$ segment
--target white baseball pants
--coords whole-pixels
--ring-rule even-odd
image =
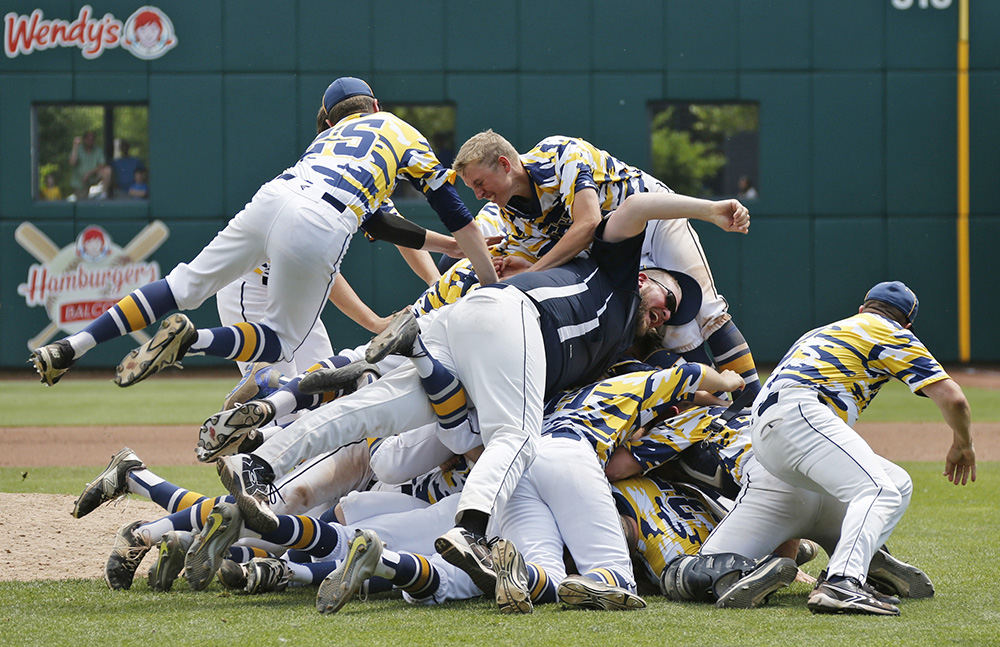
[[[767,471],[790,485],[832,497],[845,506],[836,548],[830,553],[828,573],[856,578],[863,582],[875,551],[885,543],[905,511],[912,491],[912,483],[904,471],[876,454],[854,430],[817,399],[816,391],[806,388],[788,388],[780,391],[777,402],[752,419],[751,436],[756,459]]]
[[[457,516],[469,508],[489,513],[500,509],[533,459],[541,427],[546,360],[536,308],[522,292],[513,288],[482,288],[443,310],[437,316],[419,319],[422,329],[421,338],[431,354],[460,379],[476,409],[485,450],[467,478]],[[437,422],[414,366],[404,364],[370,385],[308,413],[265,442],[254,453],[269,463],[277,475],[288,473],[299,461],[366,437],[382,437]]]

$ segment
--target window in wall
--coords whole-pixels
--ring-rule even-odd
[[[33,193],[36,200],[126,200],[147,199],[149,195],[149,165],[148,106],[132,104],[35,104],[33,108],[32,130],[33,154]]]
[[[738,197],[742,200],[752,200],[758,197],[759,104],[755,103],[660,102],[650,104],[651,120],[651,154],[653,175],[681,194],[708,197]]]
[[[440,161],[446,166],[451,166],[455,153],[455,107],[450,104],[392,104],[386,103],[383,108],[399,117],[413,126],[425,136]],[[398,182],[392,197],[393,201],[421,198],[422,194],[407,181]]]

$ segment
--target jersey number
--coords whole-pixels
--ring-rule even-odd
[[[345,137],[357,138],[357,142],[353,143],[345,141],[339,141],[333,147],[333,152],[338,155],[343,155],[363,159],[368,156],[377,139],[376,133],[361,126],[381,127],[385,121],[380,119],[361,123],[351,123],[344,127],[338,134]]]

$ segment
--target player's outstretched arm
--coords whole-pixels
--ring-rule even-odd
[[[674,193],[637,193],[628,197],[616,211],[612,213],[605,228],[603,237],[606,242],[617,242],[635,236],[642,232],[650,220],[665,220],[681,218],[690,218],[710,222],[726,231],[747,234],[749,228],[750,218],[749,211],[738,200],[732,199],[716,201],[695,198]]]
[[[380,317],[365,304],[353,289],[342,274],[337,274],[329,294],[329,299],[333,304],[353,321],[370,332],[377,334],[386,328],[391,318]]]
[[[498,282],[498,277],[484,239],[475,221],[472,221],[460,229],[451,232],[472,264],[481,285],[486,285]]]
[[[413,272],[424,281],[427,286],[432,285],[440,279],[441,275],[437,268],[428,251],[418,250],[396,245],[397,249],[402,257]],[[428,236],[432,233],[428,230]]]
[[[710,392],[732,392],[741,389],[746,385],[741,375],[732,370],[727,369],[720,372],[709,366],[703,365],[702,369],[703,375],[699,389]]]
[[[945,421],[953,432],[953,442],[947,454],[944,475],[955,485],[968,483],[976,480],[975,454],[971,436],[971,416],[969,404],[960,386],[950,378],[930,384],[922,389],[922,393],[934,401],[940,410]]]
[[[570,210],[572,222],[569,228],[559,240],[529,268],[529,271],[539,271],[562,265],[568,262],[590,246],[593,240],[595,230],[601,221],[600,205],[596,190],[587,188],[579,191],[576,195]]]

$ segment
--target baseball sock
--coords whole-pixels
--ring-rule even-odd
[[[737,372],[743,377],[746,384],[744,390],[750,390],[755,394],[760,391],[761,385],[752,355],[747,342],[742,334],[731,319],[725,325],[710,336],[707,341],[719,372],[728,369]],[[733,398],[739,397],[739,393],[733,393]]]
[[[240,322],[231,326],[225,326],[198,330],[198,338],[188,350],[192,353],[196,352],[243,362],[277,362],[281,356],[281,344],[276,332],[267,325],[259,323]]]
[[[321,583],[329,573],[336,569],[338,562],[330,560],[330,561],[299,563],[292,561],[285,562],[291,571],[290,582],[306,585]]]
[[[254,558],[273,557],[277,556],[265,550],[256,547],[240,545],[234,545],[229,548],[229,559],[240,563],[244,563]]]
[[[137,289],[122,299],[79,332],[66,337],[74,352],[74,357],[79,357],[100,343],[144,328],[169,312],[177,309],[176,301],[165,279],[161,279]]]
[[[606,568],[596,568],[581,574],[583,577],[614,586],[620,587],[634,593],[636,589],[635,584],[621,574],[612,569]]]
[[[275,392],[266,398],[275,408],[275,419],[277,420],[294,412],[306,409],[313,409],[340,396],[343,392],[339,391],[310,395],[299,392],[298,385],[305,374],[321,369],[332,368],[339,368],[348,364],[351,360],[345,356],[336,355],[313,365],[304,373],[289,380]]]
[[[411,358],[433,409],[438,418],[438,423],[443,429],[452,430],[467,422],[468,410],[468,399],[463,386],[456,376],[430,354],[418,335],[416,342],[421,352]]]
[[[196,532],[200,531],[216,503],[223,501],[233,502],[233,497],[227,496],[225,497],[205,498],[196,504],[168,515],[157,520],[145,524],[140,528],[151,538],[156,542],[165,533],[171,530]]]
[[[279,524],[275,531],[261,535],[262,540],[305,552],[314,558],[326,560],[338,560],[344,558],[350,541],[346,529],[338,524],[323,522],[314,517],[299,515],[278,515]]]
[[[403,551],[398,553],[383,548],[381,559],[374,571],[374,575],[388,579],[395,585],[416,599],[424,599],[433,596],[441,584],[441,575],[437,568],[424,556]]]
[[[526,568],[528,575],[528,588],[531,601],[536,604],[556,602],[558,599],[556,585],[543,568],[531,562],[526,562]]]
[[[129,471],[127,478],[129,492],[146,497],[163,508],[170,514],[190,507],[206,499],[205,495],[182,488],[161,478],[146,468]]]

